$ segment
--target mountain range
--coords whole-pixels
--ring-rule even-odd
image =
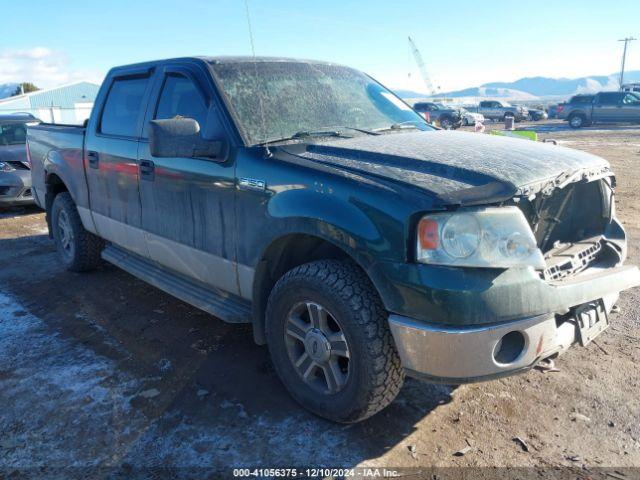
[[[513,82],[493,82],[484,84],[478,87],[472,87],[460,90],[440,93],[438,96],[454,98],[465,97],[491,97],[508,98],[522,100],[529,100],[542,98],[567,97],[579,93],[588,93],[603,90],[616,90],[618,86],[618,73],[607,76],[599,75],[571,79],[565,78],[533,77],[522,78]],[[407,90],[395,90],[399,96],[405,98],[412,98],[429,97],[424,93]],[[640,81],[640,70],[625,72],[625,82]]]

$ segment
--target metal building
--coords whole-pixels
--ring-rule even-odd
[[[0,99],[0,114],[8,114],[22,112],[30,113],[45,122],[71,124],[81,124],[89,116],[99,89],[98,85],[86,82],[75,83],[6,98]]]

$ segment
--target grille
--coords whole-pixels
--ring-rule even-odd
[[[545,255],[547,267],[543,273],[544,280],[556,281],[576,274],[587,268],[597,257],[602,248],[601,242],[599,238],[594,238],[571,244],[558,244]]]
[[[26,162],[18,161],[10,161],[6,162],[8,163],[14,168],[20,170],[29,170],[29,168]]]
[[[538,196],[534,199],[521,201],[518,205],[525,215],[535,236],[537,244],[545,257],[546,267],[540,276],[546,280],[557,281],[574,275],[585,269],[598,258],[602,252],[602,237],[610,217],[610,206],[612,191],[607,182],[603,180],[574,183],[554,191],[549,197]]]

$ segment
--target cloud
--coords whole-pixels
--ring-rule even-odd
[[[31,82],[41,88],[49,88],[76,81],[85,80],[99,83],[104,76],[98,72],[71,69],[69,58],[61,52],[40,46],[32,48],[0,51],[0,84],[5,83]]]

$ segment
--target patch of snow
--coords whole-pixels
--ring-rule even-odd
[[[41,320],[28,312],[20,303],[0,291],[0,431],[18,447],[4,451],[0,461],[0,467],[19,467],[91,465],[110,463],[123,456],[123,443],[139,428],[143,427],[145,419],[131,409],[130,400],[139,388],[137,381],[117,371],[113,362],[47,328]]]

